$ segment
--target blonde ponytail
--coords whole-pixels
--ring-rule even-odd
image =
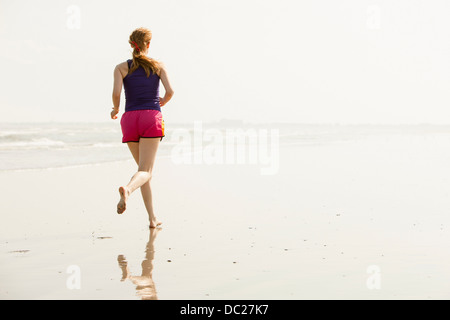
[[[142,49],[146,48],[150,41],[152,37],[151,31],[145,28],[138,28],[132,32],[129,38],[129,44],[133,47],[133,51],[132,55],[133,61],[128,73],[130,74],[141,66],[142,66],[146,73],[147,77],[149,77],[151,73],[156,74],[160,76],[161,67],[161,63],[154,59],[150,58],[143,53]]]

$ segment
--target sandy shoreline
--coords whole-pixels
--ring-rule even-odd
[[[418,137],[401,136],[381,137],[320,145],[280,147],[280,172],[271,176],[262,176],[258,165],[175,165],[167,158],[158,158],[152,183],[157,215],[164,223],[155,240],[153,249],[148,251],[149,235],[147,218],[139,193],[134,194],[124,215],[115,214],[118,185],[128,181],[135,168],[133,161],[73,168],[0,173],[3,208],[0,230],[0,299],[140,299],[142,292],[148,297],[166,299],[449,299],[448,249],[450,220],[449,216],[450,154],[444,147],[449,139],[445,136]],[[378,267],[380,289],[370,290],[367,285],[369,266]],[[71,266],[80,267],[80,289],[68,289]],[[128,275],[136,276],[122,281],[123,273],[124,260],[128,261]],[[132,279],[144,283],[138,289]],[[153,280],[156,293],[149,287]]]

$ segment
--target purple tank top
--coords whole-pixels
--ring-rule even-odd
[[[126,101],[125,106],[125,112],[136,110],[144,110],[148,109],[160,111],[159,94],[160,77],[158,75],[151,72],[148,78],[144,70],[141,66],[132,73],[125,76],[123,80]],[[131,66],[132,60],[127,60],[129,70]]]

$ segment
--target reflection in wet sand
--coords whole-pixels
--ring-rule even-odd
[[[146,253],[145,258],[141,264],[142,268],[142,274],[139,276],[134,276],[130,274],[127,262],[125,256],[119,255],[117,259],[120,267],[122,271],[122,277],[121,281],[128,279],[136,285],[136,294],[144,300],[157,300],[157,294],[156,290],[155,285],[152,278],[153,264],[154,254],[155,250],[154,247],[154,243],[156,236],[160,229],[156,228],[157,229],[150,229],[149,238],[146,248]]]

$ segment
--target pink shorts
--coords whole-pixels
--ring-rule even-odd
[[[120,122],[123,135],[122,141],[123,143],[130,142],[139,142],[140,138],[155,138],[160,137],[161,141],[164,136],[164,122],[161,111],[156,110],[152,110],[138,110],[128,111],[123,114]]]

